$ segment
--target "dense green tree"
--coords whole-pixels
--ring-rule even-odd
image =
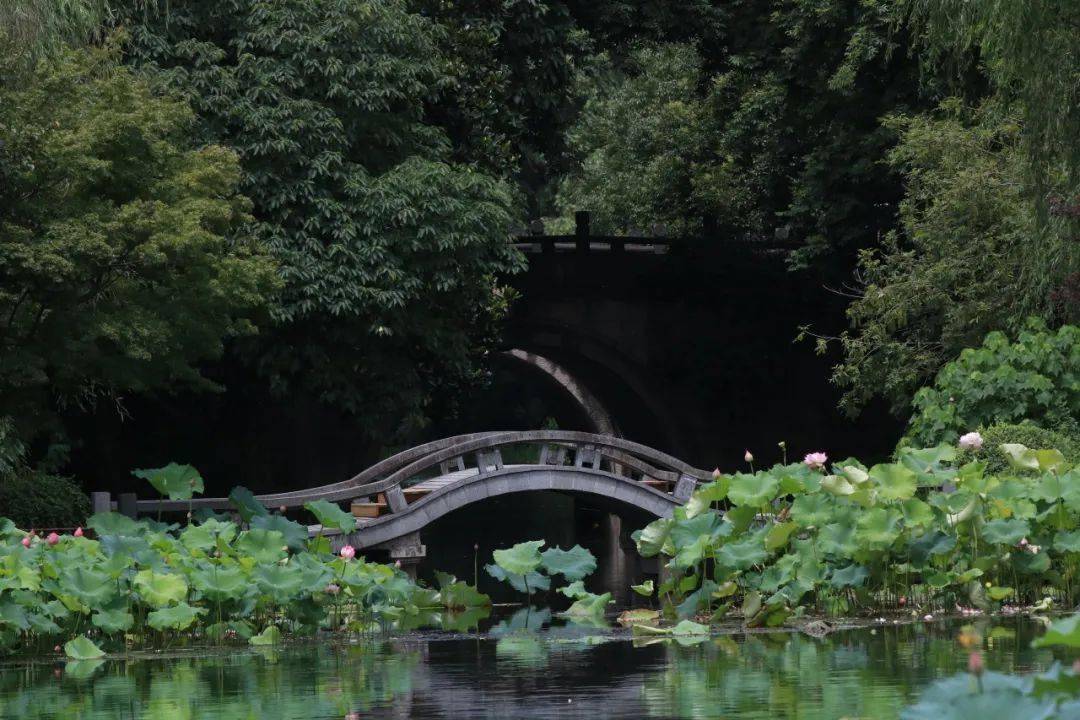
[[[901,208],[901,229],[888,235],[881,247],[863,251],[848,313],[853,329],[840,337],[846,359],[835,368],[834,380],[847,391],[842,404],[854,413],[873,395],[887,398],[898,413],[905,413],[915,391],[964,348],[977,346],[990,330],[1019,331],[1028,316],[1075,321],[1079,309],[1055,306],[1055,292],[1071,274],[1080,271],[1080,247],[1076,242],[1076,219],[1055,216],[1043,223],[1031,198],[1022,140],[1023,124],[994,103],[974,112],[957,101],[949,101],[934,115],[892,116],[885,124],[901,134],[901,142],[890,154],[890,163],[905,177],[907,193]],[[1052,183],[1065,195],[1075,194],[1076,187],[1060,169]]]
[[[246,216],[248,201],[237,192],[239,165],[233,152],[212,145],[197,149],[192,140],[193,113],[182,101],[153,92],[149,84],[119,64],[112,48],[62,53],[55,62],[42,62],[25,82],[0,86],[0,407],[10,419],[2,424],[10,448],[56,427],[56,409],[107,400],[121,404],[125,395],[187,384],[208,385],[198,371],[198,362],[221,355],[223,338],[253,331],[252,319],[277,285],[273,263],[254,241],[229,239]],[[0,465],[14,465],[9,454]],[[9,57],[6,68],[22,59]]]
[[[173,2],[165,17],[132,12],[132,61],[164,83],[185,93],[200,117],[205,139],[232,147],[242,159],[242,190],[254,201],[254,220],[244,231],[268,246],[280,265],[285,288],[273,312],[277,327],[253,352],[258,365],[278,390],[310,393],[361,415],[372,434],[420,421],[434,384],[468,381],[506,304],[496,276],[517,270],[522,261],[506,240],[515,213],[512,186],[474,165],[454,161],[446,133],[425,120],[425,102],[452,88],[454,78],[440,52],[440,27],[399,0],[227,0],[223,2]]]

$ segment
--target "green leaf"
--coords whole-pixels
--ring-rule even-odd
[[[819,527],[829,522],[832,516],[834,509],[833,501],[826,495],[819,493],[810,495],[803,495],[796,497],[791,507],[791,518],[802,527]]]
[[[308,531],[306,527],[283,516],[267,514],[256,516],[250,521],[251,528],[282,533],[284,544],[294,551],[299,551],[303,549],[309,537]]]
[[[841,569],[834,570],[829,580],[832,585],[838,588],[851,587],[861,587],[869,575],[868,571],[865,567],[853,564]]]
[[[150,570],[143,570],[136,574],[133,584],[134,588],[145,602],[155,608],[179,602],[187,597],[188,588],[185,579],[179,575],[157,573]]]
[[[550,548],[541,554],[543,570],[550,576],[561,574],[568,582],[582,579],[595,571],[597,565],[595,557],[587,550],[576,544],[571,550],[563,550],[559,548]]]
[[[94,531],[99,537],[110,536],[137,536],[142,534],[146,529],[145,525],[125,516],[115,512],[107,512],[93,514],[87,521],[86,527]]]
[[[638,585],[631,585],[632,590],[639,595],[646,597],[650,597],[654,594],[654,580],[650,579]]]
[[[997,519],[984,524],[980,533],[982,539],[992,544],[1015,545],[1022,539],[1028,536],[1031,531],[1027,521],[1020,519],[1014,518],[1010,519]]]
[[[203,596],[212,601],[232,600],[243,596],[248,586],[248,577],[238,567],[223,567],[216,565],[199,567],[191,575],[192,584]]]
[[[285,549],[284,537],[281,532],[258,529],[252,529],[242,533],[235,545],[236,550],[240,555],[249,557],[261,564],[275,563],[285,556]]]
[[[149,626],[160,631],[171,630],[186,630],[202,615],[206,614],[207,610],[190,606],[185,601],[176,605],[156,610],[147,615],[146,621]]]
[[[933,524],[935,519],[933,511],[930,505],[917,498],[911,498],[903,501],[902,505],[902,509],[905,525],[909,528],[928,528]]]
[[[731,483],[731,478],[726,475],[721,475],[710,482],[698,487],[685,506],[686,516],[692,518],[711,508],[712,504],[723,500],[727,497]]]
[[[900,534],[899,526],[901,518],[899,511],[891,508],[874,508],[861,513],[856,524],[858,540],[869,548],[878,550],[887,548]]]
[[[1060,532],[1055,536],[1053,545],[1055,549],[1061,552],[1067,552],[1080,553],[1080,530]]]
[[[641,556],[646,558],[653,557],[659,554],[668,542],[670,533],[674,520],[670,518],[661,518],[650,523],[644,528],[636,533],[635,541],[638,552]]]
[[[170,463],[162,468],[132,470],[132,474],[137,477],[148,481],[161,495],[166,496],[173,500],[189,500],[197,493],[202,493],[204,489],[203,479],[196,469],[189,465],[180,465],[176,463]]]
[[[280,631],[277,626],[269,625],[260,633],[250,638],[248,642],[254,646],[269,646],[282,644],[282,636]]]
[[[542,540],[521,542],[508,549],[495,550],[493,554],[495,563],[509,574],[523,576],[538,569],[542,561],[542,557],[538,549],[546,543]]]
[[[251,523],[254,517],[268,517],[270,513],[262,502],[256,499],[255,495],[245,487],[239,486],[233,488],[228,497],[230,503],[235,509],[245,523]]]
[[[830,493],[837,496],[849,496],[856,492],[856,488],[852,483],[842,476],[838,475],[828,475],[823,478],[821,482],[821,488]]]
[[[64,648],[65,655],[73,660],[91,660],[103,657],[106,653],[97,646],[85,636],[81,635],[65,643]]]
[[[323,500],[318,500],[305,503],[304,507],[315,516],[318,522],[325,528],[338,530],[344,533],[350,533],[356,530],[356,518],[343,510],[336,504]]]
[[[609,591],[601,595],[597,595],[590,593],[579,593],[576,600],[563,615],[570,617],[600,617],[604,615],[606,607],[613,602],[612,595]]]
[[[990,586],[987,590],[987,594],[993,601],[1000,601],[1014,594],[1014,589],[1009,587]]]
[[[530,594],[534,592],[545,592],[549,590],[551,585],[551,579],[547,576],[537,572],[531,572],[524,576],[507,573],[504,569],[494,564],[485,565],[485,571],[496,580],[506,582],[519,592]]]
[[[769,530],[765,537],[765,546],[767,550],[774,551],[787,545],[788,540],[791,535],[798,527],[795,522],[788,522],[773,525]]]
[[[271,598],[276,604],[284,605],[297,596],[304,588],[304,574],[302,569],[292,564],[284,566],[276,564],[258,566],[252,571],[252,576],[261,592]]]
[[[901,464],[879,464],[873,466],[869,472],[869,476],[876,484],[879,497],[888,500],[905,500],[914,496],[917,486],[915,473]]]
[[[128,631],[134,626],[134,618],[131,613],[121,610],[99,610],[93,614],[91,620],[93,625],[106,633],[114,633]]]
[[[1000,446],[1001,451],[1005,456],[1010,466],[1017,470],[1029,470],[1036,471],[1040,469],[1039,460],[1036,452],[1021,444],[1015,443],[1007,443]]]
[[[1053,646],[1080,647],[1080,614],[1075,614],[1068,617],[1053,621],[1042,637],[1037,638],[1031,643],[1032,647],[1049,647]]]
[[[766,473],[757,473],[752,475],[743,473],[737,473],[732,480],[727,494],[728,498],[734,505],[760,508],[776,497],[779,486],[779,481],[771,475]]]

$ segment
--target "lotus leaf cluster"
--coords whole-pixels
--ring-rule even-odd
[[[807,608],[838,614],[905,605],[953,609],[958,605],[992,611],[1003,604],[1048,603],[1047,594],[1071,607],[1076,604],[1077,571],[1080,566],[1080,468],[1071,468],[1057,450],[1036,450],[1013,444],[986,449],[981,459],[946,445],[925,449],[902,448],[893,462],[867,466],[851,458],[817,470],[805,464],[781,465],[754,473],[723,474],[698,488],[688,503],[669,518],[657,520],[633,534],[641,556],[662,556],[670,573],[656,588],[667,615],[685,619],[705,614],[719,618],[739,605],[748,625],[778,625]],[[1009,461],[1004,473],[987,474],[986,453],[999,452]],[[637,593],[651,596],[652,586],[635,586]]]

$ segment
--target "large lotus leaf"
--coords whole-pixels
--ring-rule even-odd
[[[715,557],[718,564],[729,570],[745,570],[757,564],[764,562],[768,557],[768,553],[765,548],[764,543],[763,533],[757,532],[738,541],[726,543],[715,552]]]
[[[1055,536],[1053,545],[1055,550],[1062,552],[1067,552],[1080,553],[1080,530],[1073,530],[1075,531],[1060,532]]]
[[[858,542],[872,550],[887,548],[900,534],[901,513],[893,508],[874,508],[861,513],[856,524]]]
[[[242,557],[246,556],[261,564],[275,563],[285,556],[285,549],[284,537],[281,532],[256,529],[242,532],[235,546],[238,554]]]
[[[842,558],[851,557],[859,547],[856,538],[856,527],[854,523],[831,523],[822,527],[818,534],[818,543],[823,554]]]
[[[1021,574],[1032,575],[1039,575],[1046,572],[1050,569],[1051,563],[1049,555],[1044,552],[1035,553],[1021,552],[1016,552],[1011,555],[1012,562],[1017,572]]]
[[[659,554],[668,543],[674,520],[670,518],[661,518],[650,523],[641,530],[635,532],[632,536],[636,544],[638,552],[642,557],[653,557]]]
[[[732,479],[728,493],[728,498],[734,505],[758,508],[762,507],[775,498],[779,488],[779,482],[777,478],[767,473],[760,472],[755,474],[737,473]]]
[[[63,580],[62,585],[64,592],[72,595],[86,605],[92,607],[99,607],[105,604],[118,592],[116,584],[108,574],[95,570],[82,567],[65,568],[62,574]]]
[[[277,605],[286,603],[305,589],[303,572],[295,567],[274,564],[255,568],[252,574],[261,592],[271,597]]]
[[[713,543],[708,535],[700,535],[693,542],[680,546],[669,564],[674,568],[683,569],[694,566],[712,554],[713,548]]]
[[[114,535],[104,535],[100,541],[100,546],[104,554],[115,561],[111,566],[122,569],[128,567],[133,563],[150,564],[160,557],[150,546],[146,539],[140,536]]]
[[[228,497],[230,503],[236,510],[244,522],[249,523],[256,517],[264,517],[269,516],[269,512],[263,503],[257,499],[251,491],[244,487],[238,486],[233,488]]]
[[[675,519],[670,530],[670,540],[676,550],[697,542],[702,536],[711,541],[720,537],[723,530],[720,516],[714,511],[709,510],[691,519]]]
[[[495,550],[493,554],[495,563],[511,575],[525,575],[538,569],[542,561],[542,557],[539,550],[544,544],[544,540],[536,540],[519,543],[508,549]]]
[[[686,517],[692,518],[707,510],[715,503],[724,500],[728,494],[732,478],[726,475],[720,475],[712,481],[698,487],[685,506]]]
[[[202,525],[188,525],[180,535],[178,540],[189,550],[195,550],[210,551],[217,547],[217,537],[210,529]]]
[[[791,535],[798,527],[796,523],[792,522],[774,524],[769,530],[765,537],[765,546],[767,550],[774,551],[786,546]]]
[[[162,496],[167,496],[172,500],[190,500],[194,494],[204,492],[203,478],[193,466],[170,463],[164,467],[149,469],[139,469],[132,471],[132,475],[148,481]]]
[[[130,630],[134,625],[134,618],[132,614],[123,610],[101,610],[93,614],[91,620],[93,625],[106,633],[111,633],[124,632]]]
[[[719,533],[723,536],[735,534],[740,534],[748,529],[758,515],[758,508],[751,506],[741,506],[729,509],[724,514],[724,529]]]
[[[485,607],[491,605],[491,600],[489,596],[480,592],[474,587],[462,581],[454,581],[440,586],[439,596],[440,604],[450,610]]]
[[[91,529],[100,537],[111,535],[120,536],[137,536],[143,534],[147,529],[147,525],[115,512],[106,512],[93,514],[87,521],[87,527]]]
[[[687,620],[683,620],[676,625],[670,630],[670,634],[677,637],[696,636],[706,636],[710,634],[710,630],[708,626]]]
[[[869,571],[863,566],[853,564],[840,569],[834,570],[830,578],[830,582],[833,586],[838,588],[853,587],[861,587],[869,575]]]
[[[590,596],[590,594],[585,588],[583,581],[577,580],[566,586],[558,589],[557,592],[571,599],[577,599]]]
[[[582,579],[595,571],[597,564],[595,557],[586,549],[576,544],[571,550],[563,550],[559,548],[551,548],[541,553],[543,570],[550,576],[561,574],[568,582]]]
[[[1053,646],[1080,647],[1080,612],[1054,621],[1050,625],[1042,636],[1036,639],[1031,643],[1032,647],[1049,647]]]
[[[791,507],[791,518],[802,527],[819,527],[825,524],[832,518],[835,505],[829,496],[821,493],[809,495],[801,495],[796,497]]]
[[[1031,529],[1027,521],[1017,518],[993,520],[984,524],[980,532],[981,539],[993,544],[1014,545],[1031,533]]]
[[[909,541],[909,553],[912,560],[917,566],[923,565],[933,556],[951,552],[956,546],[956,537],[937,530],[933,530]]]
[[[150,570],[144,570],[137,573],[134,579],[134,588],[146,603],[156,608],[178,602],[186,598],[188,589],[185,579],[181,575],[157,573]]]
[[[213,601],[236,599],[244,595],[248,584],[248,577],[239,567],[223,567],[214,565],[201,567],[195,570],[191,575],[192,585],[205,597]]]
[[[539,591],[544,592],[549,591],[551,584],[551,579],[547,576],[537,572],[531,572],[524,576],[507,573],[504,569],[495,564],[487,564],[484,569],[490,576],[498,580],[508,582],[517,592],[530,593]]]
[[[146,621],[149,626],[160,631],[171,630],[184,630],[188,628],[202,615],[207,613],[206,609],[193,607],[184,602],[154,611],[147,615]]]
[[[86,637],[81,635],[65,643],[64,648],[65,655],[73,660],[90,660],[103,657],[106,653],[98,647]]]
[[[655,590],[653,579],[649,579],[638,585],[631,585],[631,589],[636,593],[644,597],[651,597]]]
[[[601,595],[597,595],[590,593],[586,593],[578,598],[567,610],[564,614],[569,617],[599,617],[603,616],[607,605],[613,603],[612,595],[609,591]]]
[[[281,644],[282,640],[282,635],[279,629],[273,625],[269,625],[260,633],[250,638],[248,643],[254,646],[268,646]]]
[[[1030,679],[1022,675],[1012,676],[991,672],[981,674],[978,683],[978,693],[972,690],[973,681],[969,674],[961,673],[932,684],[924,691],[918,702],[905,709],[902,714],[903,720],[1020,720],[1049,720],[1053,718],[1075,717],[1075,714],[1057,713],[1055,699],[1051,696],[1036,696],[1029,693]]]
[[[322,500],[305,503],[304,507],[315,516],[319,523],[325,528],[338,530],[344,533],[350,533],[356,530],[356,518],[342,509],[337,504]]]
[[[906,447],[901,449],[898,455],[899,462],[917,475],[920,484],[940,484],[943,480],[950,479],[955,473],[944,464],[954,461],[957,457],[956,449],[952,446],[944,444],[936,447],[916,449]]]
[[[763,571],[757,584],[757,588],[764,592],[775,592],[778,588],[794,579],[796,570],[800,560],[799,556],[794,554],[785,554]]]
[[[900,464],[879,464],[873,466],[869,472],[869,476],[876,484],[879,497],[888,500],[904,500],[914,496],[916,489],[916,473]]]
[[[901,507],[906,527],[911,528],[927,528],[934,524],[934,512],[930,505],[917,498],[910,498],[903,501]]]
[[[821,481],[821,488],[832,495],[843,496],[848,496],[856,493],[856,487],[848,479],[841,475],[827,475]]]
[[[57,635],[61,633],[61,628],[51,619],[44,614],[32,613],[27,613],[26,618],[31,629],[39,635]]]
[[[294,551],[302,550],[309,537],[307,528],[299,523],[291,521],[280,515],[264,515],[254,517],[251,521],[251,528],[279,532],[283,535],[285,544]]]
[[[0,603],[0,628],[7,626],[14,627],[21,631],[27,631],[30,627],[28,617],[25,609],[13,601],[4,598]]]
[[[1035,450],[1030,449],[1021,444],[1015,443],[1007,443],[999,446],[1000,451],[1004,454],[1006,459],[1011,467],[1017,470],[1026,470],[1035,471],[1039,470],[1039,459]]]

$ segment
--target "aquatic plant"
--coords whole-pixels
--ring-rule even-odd
[[[868,467],[854,459],[839,460],[827,471],[824,453],[812,453],[801,463],[780,465],[754,473],[721,474],[697,489],[685,507],[677,508],[673,517],[655,521],[633,535],[642,557],[661,556],[669,573],[657,589],[667,615],[686,619],[704,613],[719,617],[739,604],[748,625],[776,625],[806,608],[837,614],[887,607],[918,606],[927,609],[990,609],[1043,600],[1047,594],[1073,605],[1080,558],[1080,468],[1071,468],[1058,451],[1005,444],[992,451],[1004,454],[1009,469],[997,475],[986,474],[987,449],[979,453],[969,438],[969,451],[959,454],[954,446],[901,450],[895,462]]]
[[[568,551],[554,546],[540,553],[545,541],[536,540],[516,544],[510,548],[495,550],[493,554],[494,563],[484,566],[487,573],[497,580],[506,582],[519,591],[531,596],[534,592],[546,592],[551,589],[552,577],[560,575],[571,584],[559,589],[559,593],[575,601],[564,614],[571,617],[582,617],[602,615],[607,605],[613,602],[611,592],[598,595],[586,591],[582,581],[597,568],[596,558],[586,549],[577,544]]]

